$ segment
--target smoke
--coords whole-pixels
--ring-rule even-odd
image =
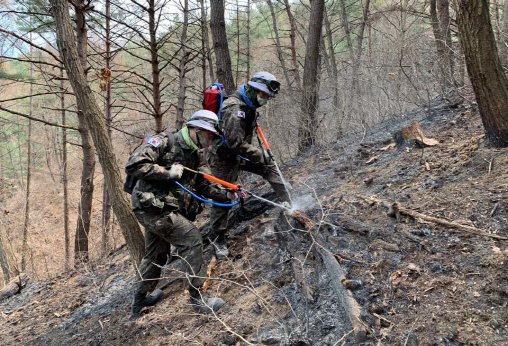
[[[312,195],[308,194],[309,195],[305,195],[299,196],[293,199],[293,203],[292,205],[291,212],[298,211],[302,211],[300,212],[306,211],[313,208],[316,202],[316,201]]]

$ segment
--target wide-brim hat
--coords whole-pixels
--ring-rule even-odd
[[[216,114],[210,111],[206,110],[201,110],[194,113],[191,118],[185,125],[199,128],[218,134],[218,133],[215,127],[218,123],[218,118]]]

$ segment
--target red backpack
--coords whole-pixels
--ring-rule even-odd
[[[202,104],[204,109],[211,111],[217,114],[220,121],[220,112],[222,105],[223,101],[226,99],[225,94],[225,90],[223,84],[217,83],[213,83],[210,87],[205,90],[204,95],[203,103]]]

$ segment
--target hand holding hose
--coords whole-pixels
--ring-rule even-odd
[[[243,199],[244,198],[246,197],[247,193],[246,191],[241,189],[241,185],[238,185],[238,190],[229,190],[226,195],[228,199],[232,200],[236,200],[239,198]],[[240,193],[240,198],[239,196]],[[238,193],[239,191],[239,195]]]
[[[170,168],[169,175],[171,180],[172,179],[180,179],[183,174],[184,168],[181,164],[175,163]]]

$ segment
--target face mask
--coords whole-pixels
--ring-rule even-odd
[[[257,101],[260,106],[263,106],[267,104],[268,100],[268,99],[260,97],[261,96],[257,95]]]
[[[198,145],[198,147],[202,148],[206,148],[212,145],[213,141],[208,139],[204,136],[201,133],[201,131],[197,131],[196,134]]]

